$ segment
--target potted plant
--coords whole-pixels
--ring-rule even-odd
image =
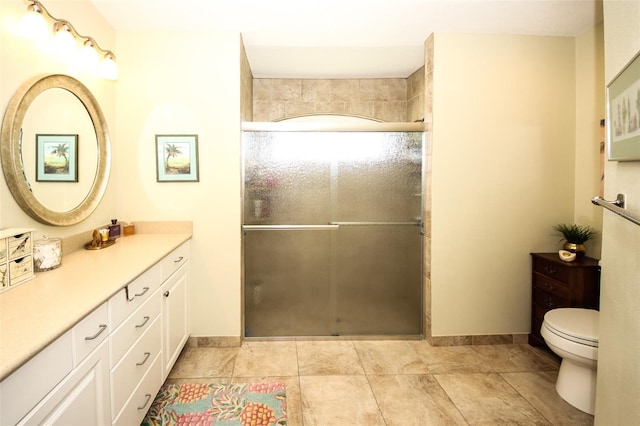
[[[585,254],[586,250],[584,243],[589,240],[596,238],[600,233],[592,227],[574,224],[559,224],[553,227],[562,238],[561,241],[565,241],[563,249],[576,254],[578,256],[582,256]]]

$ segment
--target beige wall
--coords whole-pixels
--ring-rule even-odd
[[[240,231],[241,209],[240,186],[241,47],[239,33],[219,33],[128,31],[118,33],[117,42],[121,73],[117,88],[117,112],[118,130],[115,137],[124,147],[114,159],[115,169],[123,184],[118,199],[121,215],[126,220],[193,220],[191,278],[191,306],[192,336],[241,336],[241,292]],[[199,183],[156,183],[155,134],[197,134],[199,143]]]
[[[24,1],[0,0],[0,109],[3,114],[6,106],[18,88],[29,79],[36,76],[57,73],[67,74],[76,78],[90,90],[100,104],[112,135],[115,130],[115,83],[86,74],[52,52],[48,45],[35,43],[24,38],[18,34],[18,26],[21,18],[27,10]],[[37,239],[42,234],[64,237],[103,226],[112,218],[117,217],[116,200],[117,177],[112,169],[108,187],[104,198],[95,212],[85,221],[77,225],[68,227],[53,227],[41,224],[23,213],[12,197],[5,182],[4,175],[0,176],[0,228],[21,227],[31,227],[35,229]],[[55,0],[47,3],[47,8],[54,16],[66,19],[82,34],[91,34],[103,48],[115,50],[115,32],[89,2],[62,1]],[[112,139],[112,148],[115,153],[120,149],[116,139]],[[26,144],[35,144],[35,140],[25,140]],[[26,157],[24,161],[35,161]],[[82,150],[82,140],[79,148]]]
[[[604,212],[602,252],[602,265],[598,377],[595,418],[595,425],[636,425],[640,416],[640,345],[638,339],[640,335],[640,227],[610,212]],[[608,84],[640,50],[640,1],[618,1],[604,0],[605,80]],[[627,209],[640,216],[640,161],[626,163],[618,162],[607,162],[605,172],[605,199],[615,199],[617,193],[627,193]]]
[[[575,131],[575,59],[573,38],[522,36],[443,34],[436,33],[434,51],[431,278],[432,320],[432,336],[444,336],[528,333],[530,328],[531,279],[530,252],[557,250],[557,237],[553,236],[553,225],[560,222],[572,222],[574,217]]]
[[[600,120],[605,118],[604,44],[603,25],[601,24],[596,27],[585,32],[575,39],[576,53],[576,121],[575,182],[574,221],[579,224],[591,226],[600,231],[602,230],[602,209],[595,206],[590,201],[594,196],[599,195],[600,175],[600,145],[601,139]],[[588,255],[593,258],[600,259],[602,238],[598,238],[588,242]]]

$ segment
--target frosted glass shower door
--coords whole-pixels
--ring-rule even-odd
[[[358,335],[421,335],[422,301],[421,184],[422,132],[271,132],[247,131],[243,134],[244,193],[243,247],[244,251],[244,307],[245,333],[246,337]]]

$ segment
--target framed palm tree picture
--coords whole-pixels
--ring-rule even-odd
[[[156,135],[156,148],[157,182],[195,182],[199,181],[198,166],[198,135]]]
[[[78,182],[78,135],[40,134],[36,134],[36,181],[41,182]]]

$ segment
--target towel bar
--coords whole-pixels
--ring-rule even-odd
[[[611,211],[636,224],[640,226],[640,218],[629,212],[625,208],[625,194],[618,194],[615,201],[608,201],[598,196],[595,197],[591,200],[593,204],[601,206]]]

